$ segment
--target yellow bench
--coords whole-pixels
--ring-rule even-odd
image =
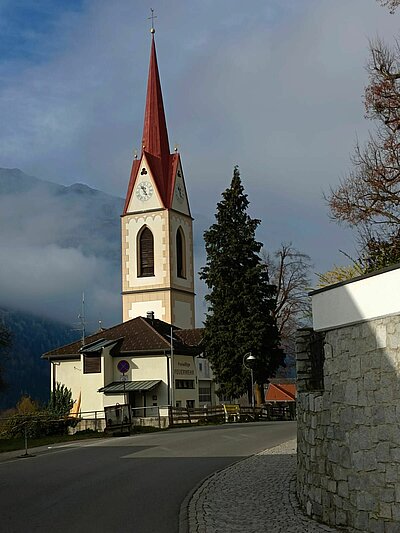
[[[224,409],[225,417],[225,422],[229,422],[231,418],[234,422],[238,422],[240,419],[240,406],[236,404],[222,404]]]

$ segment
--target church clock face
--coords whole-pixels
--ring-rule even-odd
[[[147,201],[148,200],[152,197],[154,191],[151,183],[147,181],[141,181],[136,188],[136,195],[139,200],[143,202]]]

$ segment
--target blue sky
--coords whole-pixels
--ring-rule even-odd
[[[282,242],[292,241],[293,245],[313,258],[315,271],[325,271],[335,263],[347,263],[339,248],[354,256],[354,239],[350,231],[331,223],[322,194],[351,168],[350,159],[356,136],[363,142],[373,124],[364,119],[362,96],[367,77],[364,67],[367,60],[368,37],[382,36],[391,43],[398,34],[399,15],[391,15],[374,0],[254,0],[250,3],[237,0],[175,0],[148,2],[129,0],[52,0],[0,0],[0,167],[17,167],[29,174],[67,185],[79,181],[117,196],[125,196],[133,150],[140,147],[150,41],[148,17],[152,6],[156,13],[156,42],[171,145],[179,144],[196,228],[196,270],[201,267],[204,260],[201,232],[210,225],[222,191],[229,185],[234,165],[239,164],[252,215],[263,220],[257,236],[271,252]]]

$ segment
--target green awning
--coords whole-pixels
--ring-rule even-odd
[[[106,394],[112,394],[128,392],[143,391],[150,391],[154,389],[162,380],[149,380],[147,381],[124,381],[113,382],[99,389],[98,392],[102,392]]]

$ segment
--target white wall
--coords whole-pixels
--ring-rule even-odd
[[[327,289],[321,292],[311,293],[312,301],[313,327],[316,331],[324,330],[351,324],[366,320],[377,318],[400,313],[400,267],[381,273]]]

